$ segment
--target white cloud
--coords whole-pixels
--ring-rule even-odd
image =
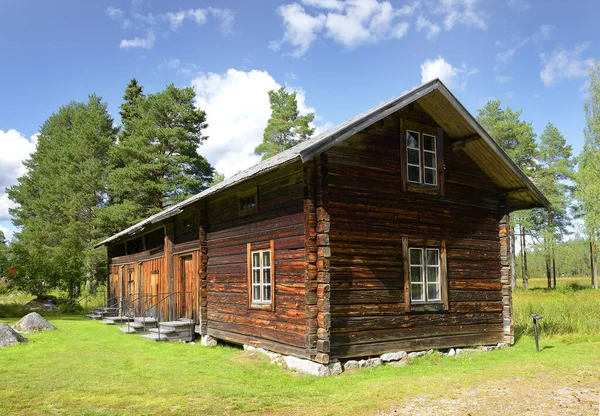
[[[304,5],[321,10],[316,13],[309,13],[298,3],[283,5],[278,8],[278,13],[282,17],[284,26],[284,35],[282,39],[271,43],[271,48],[277,50],[286,43],[293,47],[292,56],[298,57],[303,56],[320,34],[329,38],[349,48],[354,48],[362,44],[375,43],[389,39],[399,39],[405,36],[410,26],[408,22],[398,20],[399,17],[413,13],[417,6],[416,4],[404,6],[396,10],[389,1],[369,0],[349,0],[345,2],[330,0],[301,0]]]
[[[484,13],[477,9],[478,0],[439,0],[439,3],[435,9],[434,13],[443,15],[443,22],[446,30],[451,30],[457,25],[462,25],[468,27],[477,28],[483,30],[487,29],[486,17]]]
[[[495,81],[501,84],[503,84],[511,81],[514,79],[510,76],[505,76],[507,75],[501,76],[503,75],[499,75],[495,77]]]
[[[6,227],[0,224],[0,229],[3,233],[5,237],[6,241],[11,241],[13,237],[14,233],[12,228]]]
[[[496,54],[496,60],[504,64],[508,63],[509,61],[518,51],[520,49],[527,45],[530,39],[528,38],[517,38],[510,42],[510,46],[509,46],[504,50]],[[500,42],[496,42],[496,46],[504,46],[504,44]]]
[[[221,21],[220,26],[220,30],[222,34],[230,34],[233,32],[234,14],[232,10],[228,9],[222,9],[210,7],[209,8],[210,13]]]
[[[274,41],[270,43],[271,50],[279,50],[282,44],[289,43],[294,49],[291,54],[295,57],[299,57],[305,54],[306,52],[317,37],[317,33],[323,28],[326,19],[325,15],[312,16],[306,13],[303,7],[296,3],[287,5],[283,5],[278,8],[278,13],[283,19],[285,30],[283,38],[279,41]]]
[[[109,6],[106,10],[107,15],[112,19],[115,20],[119,20],[123,19],[124,15],[124,13],[121,9],[111,6]]]
[[[199,150],[219,172],[223,173],[228,177],[259,162],[261,157],[254,155],[254,148],[262,142],[263,132],[271,113],[269,100],[267,92],[281,87],[268,72],[255,70],[246,72],[233,69],[229,69],[225,74],[203,73],[192,80],[192,86],[196,92],[197,106],[206,112],[208,125],[205,134],[210,137],[202,145]],[[314,112],[314,109],[308,107],[305,102],[306,94],[301,88],[290,88],[297,92],[298,107],[301,113]]]
[[[155,33],[159,35],[165,34],[168,30],[175,31],[179,30],[183,25],[186,20],[194,22],[200,26],[204,25],[207,21],[209,14],[215,17],[219,24],[220,31],[224,34],[231,34],[234,21],[234,13],[229,9],[225,9],[210,7],[207,9],[197,8],[164,13],[155,15],[151,13],[145,14],[137,13],[133,13],[130,20],[126,18],[126,13],[115,7],[109,6],[106,11],[107,14],[111,19],[122,22],[122,27],[127,28],[134,24],[135,29],[146,31],[147,37],[138,36],[133,39],[124,39],[120,41],[120,49],[137,48],[152,49],[156,39]],[[163,27],[168,24],[168,29]]]
[[[426,31],[426,39],[434,39],[438,35],[442,28],[437,24],[430,21],[421,14],[418,18],[416,23],[417,31],[421,32],[422,31]]]
[[[17,178],[26,173],[26,168],[22,163],[34,152],[37,141],[37,135],[31,136],[29,140],[18,131],[12,129],[5,132],[0,129],[0,149],[3,149],[0,153],[0,221],[6,221],[10,219],[8,208],[13,208],[14,204],[8,198],[5,189],[17,183]]]
[[[547,87],[554,85],[564,79],[569,79],[585,77],[588,75],[589,69],[593,62],[593,58],[582,58],[582,54],[591,45],[588,43],[583,43],[575,46],[572,50],[564,49],[555,50],[550,56],[544,54],[540,55],[544,66],[540,73],[540,77],[544,85]]]
[[[146,37],[144,38],[137,37],[133,39],[124,39],[120,41],[120,48],[123,49],[137,48],[150,49],[154,46],[155,36],[153,32],[149,31]]]
[[[476,69],[469,70],[464,63],[459,67],[454,67],[443,58],[441,56],[434,60],[426,60],[421,66],[421,81],[424,83],[437,78],[443,81],[448,88],[460,91],[465,89],[469,77],[480,72]]]
[[[372,44],[391,39],[402,39],[408,32],[411,23],[405,18],[420,11],[420,15],[416,22],[417,31],[424,32],[427,39],[433,39],[440,33],[442,26],[434,21],[442,19],[445,30],[451,30],[458,25],[483,29],[487,28],[486,21],[487,17],[478,7],[478,0],[416,0],[398,7],[393,2],[385,0],[301,0],[301,4],[297,2],[280,6],[277,10],[283,21],[284,33],[281,40],[271,42],[270,47],[277,51],[286,43],[292,48],[291,56],[302,57],[319,36],[331,39],[349,49],[365,44]]]

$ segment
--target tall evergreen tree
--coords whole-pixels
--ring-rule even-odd
[[[123,118],[123,129],[119,136],[119,141],[110,154],[113,168],[109,181],[109,199],[108,206],[104,211],[105,226],[109,232],[116,232],[140,220],[205,189],[212,179],[213,170],[207,160],[198,153],[198,148],[206,138],[202,133],[206,126],[205,113],[194,106],[195,95],[193,88],[178,88],[170,84],[164,91],[145,96],[136,81],[132,80],[127,88],[121,108],[121,114]]]
[[[584,106],[586,117],[586,126],[584,130],[585,141],[583,150],[579,158],[579,166],[577,176],[577,196],[584,214],[584,223],[590,242],[592,278],[592,286],[598,290],[597,249],[597,243],[600,236],[600,194],[600,63],[596,61],[590,70],[589,97]]]
[[[568,227],[571,222],[570,213],[572,186],[568,183],[574,179],[574,162],[572,156],[572,145],[566,145],[566,141],[560,132],[552,123],[548,123],[540,138],[540,144],[538,153],[539,165],[536,183],[538,187],[551,203],[552,207],[550,211],[539,209],[535,210],[533,215],[538,225],[538,230],[543,242],[543,249],[546,260],[546,272],[549,288],[556,285],[556,274],[555,255],[557,242],[560,242],[563,236],[568,233]]]
[[[4,277],[6,275],[8,264],[8,245],[3,231],[0,229],[0,277]]]
[[[520,119],[522,110],[513,111],[510,107],[503,109],[499,100],[490,100],[483,108],[478,111],[478,121],[516,164],[520,169],[530,176],[534,176],[537,166],[535,162],[536,150],[535,134],[531,124]],[[526,242],[527,229],[531,223],[531,211],[524,211],[511,214],[511,253],[512,287],[516,287],[515,235],[516,225],[519,226],[521,237],[521,246],[523,255],[522,270],[523,285],[527,289]]]
[[[314,129],[309,126],[314,118],[314,114],[310,113],[305,115],[301,115],[298,109],[296,92],[287,92],[285,87],[281,87],[278,91],[272,90],[268,92],[270,102],[271,116],[264,131],[263,142],[255,148],[255,154],[262,156],[263,160],[292,147],[301,142],[306,140],[314,133]]]
[[[15,285],[40,295],[50,288],[57,287],[67,290],[71,297],[77,296],[81,282],[87,278],[104,275],[105,255],[91,249],[91,243],[101,237],[96,215],[98,206],[102,204],[106,191],[107,162],[109,149],[114,143],[116,132],[106,106],[99,97],[91,95],[86,103],[72,103],[61,108],[44,123],[40,130],[36,150],[25,163],[27,173],[18,179],[18,183],[8,189],[9,198],[18,205],[11,211],[14,224],[21,228],[11,246],[12,261],[17,271]]]

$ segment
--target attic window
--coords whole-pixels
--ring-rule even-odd
[[[407,182],[433,186],[437,186],[437,162],[436,137],[428,134],[407,130],[406,133],[406,149],[407,171]]]
[[[240,215],[247,215],[258,211],[258,207],[257,188],[252,189],[238,195],[238,206]]]

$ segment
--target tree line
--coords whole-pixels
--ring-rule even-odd
[[[66,291],[71,298],[78,296],[83,283],[94,283],[106,278],[106,251],[92,249],[95,243],[224,179],[198,151],[205,139],[206,113],[196,107],[194,89],[170,86],[154,94],[145,94],[142,86],[134,78],[127,85],[120,108],[120,124],[115,123],[101,98],[91,94],[87,101],[69,103],[50,116],[40,128],[36,150],[25,163],[27,171],[8,191],[8,196],[17,206],[9,211],[18,230],[9,245],[0,234],[0,276],[9,277],[16,287],[41,296],[54,287]],[[550,121],[538,138],[530,122],[522,121],[522,111],[504,107],[500,100],[491,100],[476,113],[478,121],[516,164],[530,177],[552,204],[551,210],[537,209],[516,212],[511,217],[511,253],[514,288],[520,273],[524,288],[528,286],[528,253],[538,266],[542,260],[549,287],[555,287],[557,274],[580,272],[581,266],[567,266],[563,248],[572,244],[569,234],[576,218],[585,225],[585,239],[590,248],[589,256],[594,286],[598,286],[596,262],[597,242],[600,235],[600,144],[600,65],[596,62],[590,72],[589,97],[584,104],[586,119],[584,151],[577,157],[556,126]],[[312,125],[314,114],[300,114],[295,93],[282,88],[269,92],[271,115],[265,128],[262,143],[256,147],[255,154],[265,159],[308,139],[314,132]],[[516,266],[517,245],[520,249],[519,271]]]

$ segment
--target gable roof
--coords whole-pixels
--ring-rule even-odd
[[[507,190],[508,198],[523,202],[509,204],[513,210],[536,207],[550,207],[550,203],[531,181],[515,164],[439,79],[434,79],[370,109],[344,122],[325,132],[299,144],[234,175],[227,179],[187,199],[143,220],[95,245],[97,247],[129,235],[133,235],[160,221],[178,214],[187,206],[210,195],[231,187],[255,176],[296,160],[307,161],[402,108],[418,100],[423,101],[425,111],[429,107],[432,113],[443,110],[453,112],[453,123],[444,122],[444,117],[436,119],[435,114],[430,114],[445,130],[454,130],[462,121],[462,131],[470,133],[463,141],[463,149],[499,187]],[[430,96],[437,103],[434,107],[432,101],[426,102],[420,99]],[[444,102],[439,106],[441,97]]]

